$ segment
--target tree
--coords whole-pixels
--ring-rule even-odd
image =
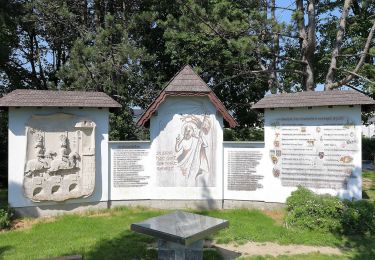
[[[17,29],[21,15],[20,9],[21,7],[19,3],[15,3],[11,1],[5,0],[0,0],[0,95],[8,92],[16,88],[16,86],[22,85],[23,79],[26,73],[26,69],[22,67],[19,63],[15,62],[16,56],[15,50],[19,44],[19,37]]]
[[[345,85],[354,88],[349,84],[356,81],[355,85],[359,85],[365,88],[374,87],[375,83],[373,75],[375,71],[375,66],[373,56],[374,48],[371,49],[375,31],[375,16],[373,15],[375,10],[375,4],[370,2],[364,1],[360,3],[356,1],[345,0],[343,4],[339,25],[334,43],[330,65],[326,76],[325,85],[326,90],[330,90]],[[360,72],[362,72],[368,75],[361,75]],[[340,55],[341,50],[344,54]],[[339,61],[340,56],[343,60]],[[347,30],[348,34],[344,35]],[[354,87],[355,90],[359,89]]]
[[[268,78],[266,74],[255,76],[261,69],[262,60],[258,57],[267,56],[272,39],[266,39],[260,40],[260,35],[265,28],[265,24],[269,23],[264,12],[259,12],[260,5],[256,2],[240,1],[219,0],[215,1],[191,1],[180,1],[180,12],[175,15],[168,15],[165,20],[158,20],[158,25],[165,29],[164,37],[166,42],[166,53],[170,55],[172,64],[180,68],[184,64],[191,64],[202,75],[229,110],[233,111],[235,116],[242,126],[247,127],[259,124],[258,117],[251,109],[251,103],[261,98],[268,89]]]
[[[110,135],[112,139],[137,139],[137,132],[132,117],[131,107],[140,105],[145,106],[148,94],[148,90],[143,87],[145,83],[142,75],[144,74],[140,61],[147,61],[147,55],[142,48],[137,48],[130,38],[126,29],[123,24],[118,22],[113,15],[108,14],[104,18],[104,23],[94,29],[96,30],[85,33],[82,37],[77,39],[70,51],[70,57],[68,62],[58,71],[57,75],[62,82],[60,87],[67,90],[75,90],[98,91],[105,92],[122,104],[123,108],[110,116],[111,130]]]
[[[375,3],[368,1],[356,1],[344,0],[332,1],[296,0],[294,5],[286,7],[278,6],[282,1],[270,0],[255,1],[239,0],[192,0],[184,1],[162,0],[62,0],[4,0],[0,10],[2,15],[0,38],[1,49],[0,64],[3,92],[18,88],[49,89],[57,88],[95,90],[104,91],[123,104],[127,110],[115,115],[122,124],[132,124],[130,106],[146,107],[178,69],[187,63],[193,65],[237,119],[242,128],[261,124],[260,117],[250,109],[252,104],[261,98],[268,90],[273,93],[314,89],[317,84],[325,84],[327,89],[348,86],[367,93],[374,85],[374,49],[373,44]],[[277,16],[281,9],[294,17],[290,24],[279,22]],[[134,138],[134,127],[117,132],[116,136]]]

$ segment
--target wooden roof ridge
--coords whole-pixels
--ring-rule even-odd
[[[45,90],[23,89],[17,89],[0,98],[0,107],[95,107],[118,108],[122,106],[109,96],[103,92],[83,91],[75,91],[53,90]]]
[[[162,104],[167,96],[207,96],[212,103],[215,107],[221,114],[230,127],[235,127],[237,124],[236,120],[232,117],[224,105],[214,93],[212,90],[203,80],[192,68],[190,65],[185,65],[167,82],[165,86],[159,94],[148,107],[143,114],[139,119],[137,123],[138,126],[145,126],[161,104]]]
[[[251,109],[262,110],[268,108],[282,108],[305,107],[333,106],[355,105],[359,105],[369,107],[375,105],[375,101],[371,98],[359,92],[352,90],[334,90],[332,91],[306,91],[302,92],[288,93],[274,94],[266,96],[253,105]]]

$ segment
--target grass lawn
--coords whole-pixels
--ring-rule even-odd
[[[91,212],[79,215],[68,215],[52,218],[32,220],[26,219],[21,220],[24,227],[14,230],[0,232],[0,259],[37,259],[67,255],[81,254],[85,259],[156,259],[157,254],[154,243],[157,241],[151,237],[131,232],[129,228],[131,223],[139,221],[168,212],[168,211],[139,208],[117,208],[98,212]],[[345,259],[349,258],[358,259],[375,259],[375,237],[346,237],[333,234],[314,231],[287,229],[282,225],[283,212],[264,212],[256,210],[236,209],[238,210],[228,210],[196,211],[197,213],[230,220],[230,227],[209,238],[220,243],[235,242],[241,244],[249,241],[264,242],[273,242],[281,244],[298,244],[339,247],[344,250],[344,256],[333,256],[316,253],[303,255],[289,256],[278,256],[277,259]],[[364,190],[370,199],[375,199],[374,194],[375,176],[371,173],[364,173],[364,180],[368,182],[368,187]],[[221,259],[215,251],[209,250],[205,252],[205,259]],[[275,257],[265,256],[244,258],[246,259],[275,259]],[[2,200],[6,200],[6,191],[0,189],[0,205]]]
[[[26,228],[0,233],[0,259],[35,259],[65,255],[83,254],[84,259],[155,259],[157,252],[153,249],[148,249],[155,240],[150,237],[134,233],[128,229],[131,223],[162,214],[166,211],[137,208],[119,208],[95,213],[80,215],[67,215],[51,219],[34,220],[35,223]],[[357,257],[361,259],[375,257],[375,237],[348,238],[336,236],[330,233],[324,233],[313,231],[287,229],[260,211],[240,209],[238,210],[198,212],[203,214],[230,220],[230,227],[211,237],[221,243],[225,243],[233,241],[240,243],[248,241],[257,241],[261,242],[268,241],[283,244],[301,244],[331,246],[346,248],[347,252],[346,256]],[[219,259],[215,253],[207,251],[205,259]],[[307,259],[314,259],[314,254],[306,255]],[[298,259],[289,256],[284,259]],[[318,257],[331,257],[321,255]]]
[[[373,171],[366,171],[368,172],[363,172],[362,176],[363,186],[363,192],[362,192],[364,200],[365,199],[369,199],[375,201],[375,172]]]

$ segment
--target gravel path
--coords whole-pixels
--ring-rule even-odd
[[[240,256],[253,256],[257,255],[261,256],[272,255],[270,256],[287,255],[305,254],[312,253],[317,253],[331,255],[342,255],[342,252],[338,248],[330,247],[309,246],[303,245],[280,245],[275,243],[267,242],[262,243],[256,242],[249,242],[243,245],[229,244],[216,244],[214,245],[221,254],[223,255],[224,259],[234,259]]]

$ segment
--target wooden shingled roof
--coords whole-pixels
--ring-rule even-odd
[[[140,118],[137,123],[138,126],[143,126],[147,124],[150,119],[152,115],[158,108],[167,96],[207,96],[216,108],[221,114],[230,127],[234,127],[238,124],[230,114],[222,103],[214,93],[202,79],[199,75],[197,75],[189,65],[186,65],[168,82],[166,86],[161,92],[158,97],[154,100]]]
[[[6,95],[0,99],[0,107],[92,107],[115,108],[121,107],[121,105],[106,94],[102,92],[67,91],[39,90],[17,89]]]
[[[334,90],[332,91],[311,91],[291,93],[287,93],[277,94],[266,96],[262,99],[252,106],[252,109],[260,110],[264,110],[266,108],[288,108],[307,107],[330,106],[357,105],[359,105],[367,107],[375,105],[375,101],[371,98],[359,92],[351,90]]]

